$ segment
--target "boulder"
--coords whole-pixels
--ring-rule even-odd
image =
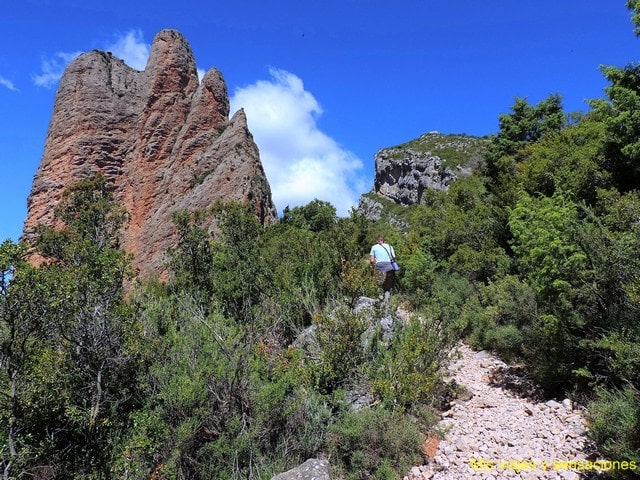
[[[274,476],[271,480],[330,480],[330,466],[327,460],[315,459],[306,460],[303,464],[288,471]]]

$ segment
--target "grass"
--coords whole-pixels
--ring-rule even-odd
[[[476,168],[483,162],[485,149],[489,143],[489,137],[477,137],[464,134],[443,134],[435,132],[431,132],[422,135],[415,139],[397,146],[381,150],[381,152],[385,152],[393,159],[400,160],[404,158],[408,149],[412,150],[419,153],[428,153],[432,155],[440,157],[444,165],[454,170],[458,165],[464,168]]]

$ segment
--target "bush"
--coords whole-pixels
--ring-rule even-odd
[[[368,262],[353,263],[348,261],[343,261],[342,267],[341,280],[342,293],[348,300],[350,305],[354,306],[360,297],[374,297],[379,292],[380,288],[376,282],[371,266]]]
[[[374,480],[395,480],[397,477],[396,473],[388,460],[385,460],[376,470],[374,476]]]
[[[600,389],[597,393],[596,399],[588,405],[588,418],[590,429],[589,434],[598,446],[601,453],[610,460],[634,462],[640,466],[640,398],[637,392],[628,388],[614,391]]]
[[[324,398],[311,390],[295,385],[296,379],[282,377],[278,379],[265,380],[256,395],[253,407],[256,412],[255,426],[262,451],[278,460],[282,457],[282,461],[289,466],[302,462],[309,458],[316,456],[324,444],[327,428],[331,419],[332,413]]]
[[[314,319],[317,326],[317,338],[320,349],[319,358],[315,359],[312,367],[315,383],[321,393],[331,393],[336,389],[352,383],[363,363],[364,357],[364,351],[362,337],[368,326],[364,314],[356,314],[345,308],[339,308],[328,315],[317,314]]]
[[[371,369],[370,375],[374,392],[382,401],[384,405],[389,406],[408,408],[418,402],[426,399],[439,381],[439,370],[449,351],[453,338],[447,336],[446,330],[432,317],[422,318],[415,316],[409,319],[408,324],[398,330],[388,348],[379,352]]]
[[[472,302],[475,308],[471,308],[466,317],[468,342],[475,348],[495,350],[504,360],[510,361],[522,356],[526,340],[531,326],[535,322],[538,315],[538,309],[535,292],[528,284],[513,276],[507,276],[479,289],[477,302]]]
[[[494,329],[487,333],[486,340],[489,345],[494,349],[501,353],[501,356],[508,361],[513,360],[521,350],[524,339],[521,331],[514,325],[497,325]]]
[[[393,478],[392,471],[396,476],[405,474],[412,464],[420,459],[420,434],[409,418],[398,412],[391,412],[382,408],[371,410],[349,411],[329,428],[327,439],[328,452],[335,463],[339,474],[343,474],[351,480],[378,478],[383,479]]]
[[[319,234],[308,230],[296,228],[286,224],[277,224],[267,230],[261,241],[259,254],[260,262],[267,275],[267,280],[262,287],[262,304],[267,299],[276,307],[279,323],[283,323],[285,335],[292,337],[298,329],[309,325],[315,312],[322,310],[328,300],[335,296],[341,265],[335,248],[322,239]]]

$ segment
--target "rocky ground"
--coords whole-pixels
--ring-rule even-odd
[[[568,398],[561,401],[537,399],[523,395],[524,391],[532,392],[523,383],[522,378],[512,374],[513,369],[486,352],[476,352],[461,344],[453,355],[449,369],[450,380],[455,381],[462,393],[443,414],[438,428],[442,433],[442,439],[431,438],[424,445],[427,463],[412,468],[404,480],[442,479],[492,479],[511,478],[534,479],[575,479],[595,476],[597,465],[592,458],[588,460],[589,441],[586,435],[587,428],[581,409],[575,407]]]

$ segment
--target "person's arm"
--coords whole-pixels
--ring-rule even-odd
[[[370,259],[369,260],[371,265],[375,265],[375,257],[374,255],[370,255]]]

